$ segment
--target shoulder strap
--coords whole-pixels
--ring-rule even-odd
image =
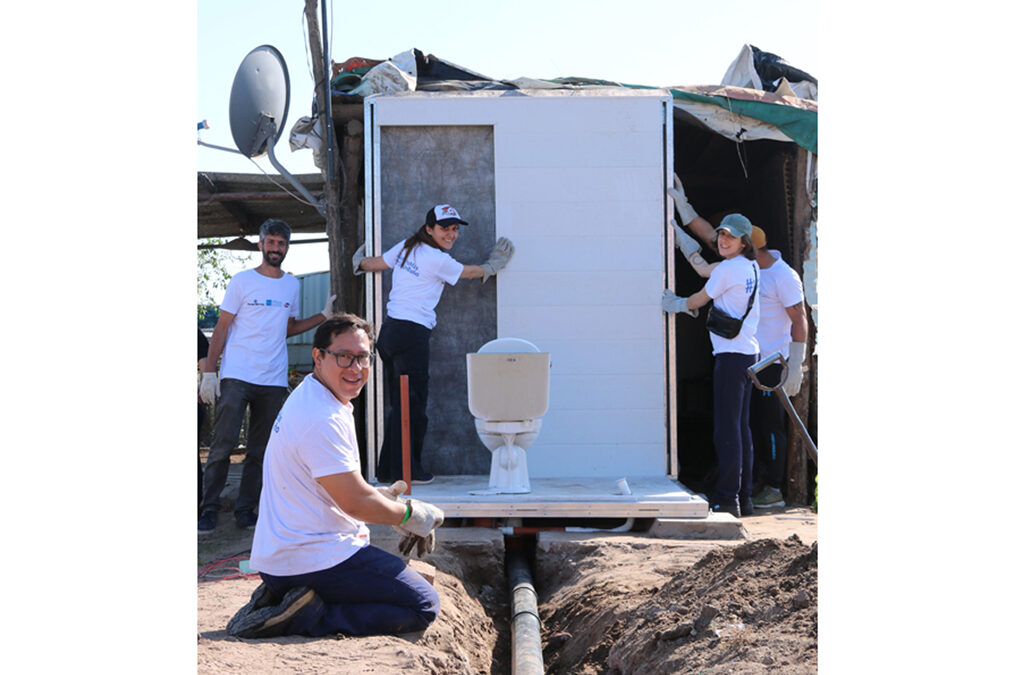
[[[759,274],[757,268],[756,261],[754,265],[755,279],[755,285],[750,297],[748,301],[748,307],[743,315],[740,320],[743,321],[747,316],[751,310],[755,298],[758,290]]]

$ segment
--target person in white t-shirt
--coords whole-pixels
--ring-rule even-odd
[[[408,487],[403,483],[375,490],[362,477],[351,401],[364,389],[373,361],[373,330],[368,321],[345,312],[333,316],[318,328],[313,341],[314,370],[291,393],[274,422],[264,461],[264,485],[249,563],[263,579],[250,600],[228,623],[227,633],[238,637],[261,638],[292,634],[318,636],[336,633],[351,635],[398,634],[423,630],[437,617],[440,597],[433,587],[400,558],[370,544],[366,522],[394,526],[404,536],[398,548],[405,554],[416,548],[420,556],[434,549],[434,530],[444,522],[443,510],[416,499],[400,500],[396,497]]]
[[[768,250],[765,233],[756,225],[752,229],[752,242],[756,250],[756,260],[761,272],[761,284],[759,289],[760,317],[756,335],[762,360],[778,350],[787,362],[788,376],[782,388],[788,396],[796,396],[802,381],[802,368],[808,332],[802,283],[798,274],[782,259],[780,250]],[[755,451],[754,483],[761,486],[752,497],[754,508],[766,508],[786,505],[781,488],[784,481],[788,440],[785,411],[776,394],[770,391],[762,391],[755,388],[752,393],[750,422]],[[776,363],[761,371],[758,381],[767,386],[777,385],[783,367]]]
[[[298,279],[280,269],[289,248],[291,229],[284,221],[269,219],[260,226],[258,247],[262,254],[260,266],[236,274],[228,284],[211,340],[200,386],[200,396],[207,405],[217,402],[210,449],[205,468],[198,526],[199,534],[215,530],[221,505],[220,496],[226,482],[231,453],[237,444],[246,409],[250,415],[246,452],[234,515],[238,528],[253,529],[257,519],[255,512],[260,497],[263,456],[271,424],[288,394],[288,359],[286,338],[306,331],[320,324],[330,315],[335,296],[329,297],[322,312],[297,320],[300,285]]]
[[[746,217],[737,213],[725,215],[715,232],[715,244],[723,260],[714,266],[704,287],[692,295],[681,298],[666,289],[662,301],[663,310],[671,313],[682,312],[696,319],[700,307],[712,301],[714,308],[741,322],[738,333],[732,338],[717,334],[709,327],[714,360],[713,377],[713,434],[718,466],[718,476],[710,501],[712,511],[729,513],[737,517],[753,514],[752,500],[753,445],[749,424],[749,410],[753,383],[745,371],[757,361],[759,348],[756,336],[759,314],[757,291],[759,277],[754,248],[750,238],[753,226]]]
[[[392,285],[386,307],[387,313],[381,327],[378,348],[384,367],[384,393],[390,403],[376,474],[380,482],[391,482],[402,477],[400,398],[400,376],[404,374],[409,377],[409,407],[411,474],[413,484],[431,483],[433,476],[424,466],[422,454],[428,420],[426,412],[428,395],[429,343],[431,331],[436,324],[435,309],[445,285],[454,285],[461,279],[481,278],[485,282],[506,266],[514,253],[513,243],[503,237],[498,239],[487,261],[479,265],[465,265],[455,260],[449,253],[459,235],[459,226],[469,225],[450,204],[441,204],[428,209],[424,224],[409,238],[394,245],[381,256],[364,257],[365,243],[352,258],[355,274],[393,270]]]

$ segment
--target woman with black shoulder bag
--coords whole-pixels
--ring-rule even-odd
[[[696,318],[700,307],[712,301],[707,320],[714,358],[713,381],[714,438],[719,474],[715,487],[709,499],[712,511],[730,513],[737,517],[754,513],[751,499],[754,452],[748,417],[753,383],[745,371],[757,361],[759,349],[755,336],[759,315],[758,295],[759,271],[755,260],[756,252],[751,240],[752,224],[744,215],[733,213],[724,217],[716,230],[718,252],[724,259],[714,266],[704,287],[695,294],[681,298],[667,290],[662,301],[663,310],[671,313],[682,312]]]

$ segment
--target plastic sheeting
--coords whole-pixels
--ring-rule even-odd
[[[817,124],[816,79],[775,55],[747,44],[729,67],[721,86],[705,86],[664,88],[672,94],[675,108],[694,118],[710,130],[734,141],[768,140],[791,141],[812,153],[817,154]],[[336,67],[331,90],[336,94],[363,98],[367,96],[408,91],[466,91],[488,89],[531,89],[540,90],[593,87],[657,88],[595,79],[574,77],[545,80],[523,77],[514,80],[498,81],[432,55],[424,55],[419,49],[409,49],[383,62],[355,57]]]
[[[771,139],[792,141],[812,153],[817,154],[817,103],[800,99],[787,100],[778,94],[736,87],[718,87],[688,87],[668,90],[673,94],[674,106],[697,117],[715,132],[738,142],[746,140]]]
[[[745,44],[724,75],[721,84],[773,92],[779,91],[783,87],[792,91],[795,96],[804,99],[817,100],[817,80],[806,72],[794,67],[777,55],[763,51],[752,45]]]

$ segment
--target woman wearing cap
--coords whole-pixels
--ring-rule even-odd
[[[358,249],[353,257],[355,274],[393,269],[392,284],[386,307],[387,314],[382,324],[376,346],[384,366],[385,393],[391,404],[385,424],[385,433],[376,472],[379,481],[389,483],[402,477],[401,430],[399,377],[404,374],[409,376],[409,404],[411,472],[414,485],[429,483],[434,479],[422,466],[423,441],[426,434],[430,335],[436,323],[435,311],[445,284],[453,285],[461,279],[481,278],[484,283],[507,265],[514,252],[513,244],[504,237],[498,239],[487,261],[479,265],[464,265],[448,255],[459,234],[459,226],[468,224],[451,205],[441,204],[428,210],[424,224],[410,237],[396,244],[381,256],[365,257],[365,244]]]
[[[744,215],[733,213],[724,217],[717,229],[717,249],[723,260],[714,266],[703,288],[689,297],[679,297],[666,289],[662,302],[663,309],[670,313],[683,312],[692,317],[698,317],[698,309],[709,302],[713,302],[712,312],[723,312],[739,324],[739,332],[730,338],[716,333],[717,325],[709,320],[710,339],[715,360],[713,374],[714,441],[718,463],[719,475],[711,497],[712,510],[730,513],[735,516],[753,514],[751,499],[753,462],[753,443],[748,421],[752,384],[745,370],[756,363],[759,348],[755,335],[759,317],[759,303],[756,295],[759,273],[755,260],[756,252],[751,240],[752,224]]]

